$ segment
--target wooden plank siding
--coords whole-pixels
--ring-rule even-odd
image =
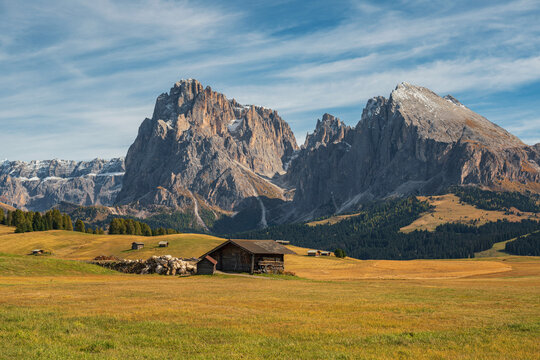
[[[294,252],[279,244],[272,240],[230,240],[218,246],[214,249],[203,255],[201,257],[209,256],[217,262],[217,270],[228,272],[249,272],[247,273],[282,271],[284,270],[284,254],[295,254]]]

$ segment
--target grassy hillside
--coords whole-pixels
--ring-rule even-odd
[[[540,349],[537,339],[540,335],[540,259],[529,257],[465,260],[364,261],[331,257],[306,257],[307,249],[290,246],[298,255],[285,255],[286,268],[300,276],[292,281],[283,281],[278,278],[251,278],[219,275],[182,278],[153,275],[124,275],[82,262],[64,259],[88,259],[100,254],[115,254],[122,257],[145,258],[158,252],[188,257],[200,254],[224,240],[210,236],[187,234],[150,238],[127,236],[92,235],[62,231],[15,234],[5,227],[0,239],[0,252],[13,252],[19,255],[0,254],[0,340],[3,346],[0,358],[49,359],[87,359],[116,358],[145,359],[183,358],[198,359],[468,359],[535,359]],[[36,247],[52,249],[52,256],[22,255]],[[148,244],[143,251],[127,250],[134,238]],[[160,239],[168,239],[171,246],[165,250],[154,247]]]
[[[495,261],[483,262],[471,260],[416,260],[404,261],[382,260],[360,260],[352,258],[340,259],[333,256],[310,257],[306,256],[308,249],[290,246],[298,255],[286,255],[285,259],[287,270],[292,271],[298,276],[310,279],[321,280],[384,279],[443,279],[458,278],[507,272],[512,270],[512,266],[502,261]]]
[[[102,275],[88,276],[59,276],[51,278],[0,275],[1,300],[0,313],[0,338],[3,343],[1,358],[48,359],[92,359],[111,358],[150,359],[182,358],[201,359],[464,359],[536,359],[540,348],[537,340],[540,335],[540,310],[537,305],[540,294],[539,262],[529,261],[510,264],[519,271],[458,279],[327,281],[298,280],[291,281],[223,276],[198,276],[187,278],[156,276]],[[38,258],[22,257],[31,266]],[[318,259],[329,262],[338,259]]]
[[[459,197],[454,194],[448,194],[437,196],[418,196],[417,198],[422,201],[427,201],[433,208],[411,223],[400,230],[407,233],[416,230],[423,230],[434,231],[437,226],[446,223],[459,223],[479,226],[491,221],[506,220],[513,222],[518,222],[524,219],[540,219],[538,213],[532,212],[522,211],[512,207],[507,210],[482,209],[474,205],[461,201]],[[325,225],[332,225],[353,217],[361,215],[362,211],[354,214],[338,215],[323,219],[310,222],[306,224],[310,226]]]
[[[4,254],[0,253],[0,276],[71,276],[92,275],[119,274],[115,272],[95,265],[89,264],[79,261],[57,259],[55,258],[49,258],[42,256],[14,255]]]
[[[2,235],[13,234],[15,231],[15,227],[9,227],[4,225],[0,225],[0,235]]]
[[[486,210],[480,209],[472,205],[461,202],[459,198],[453,194],[446,194],[448,195],[423,197],[422,195],[417,197],[422,201],[427,201],[434,208],[423,214],[416,220],[410,224],[401,228],[401,231],[407,233],[416,230],[423,230],[434,231],[437,226],[446,223],[459,223],[479,226],[491,221],[504,220],[514,222],[518,222],[524,219],[534,219],[538,220],[538,215],[530,212],[520,212],[516,211],[513,213],[506,211]]]
[[[89,260],[99,255],[115,255],[122,258],[137,259],[145,259],[153,255],[162,255],[169,254],[179,257],[197,257],[221,243],[224,239],[198,234],[184,234],[155,237],[138,237],[122,235],[96,235],[62,231],[49,231],[20,234],[0,234],[0,252],[28,256],[33,261],[39,262],[51,258]],[[299,255],[286,255],[286,269],[295,273],[299,276],[310,279],[327,280],[370,279],[391,279],[400,278],[404,279],[425,278],[452,278],[508,271],[512,268],[502,262],[481,263],[465,260],[459,261],[420,260],[403,262],[397,261],[362,261],[350,258],[340,259],[333,257],[308,257],[306,248],[290,246]],[[52,252],[50,256],[35,257],[26,255],[34,248],[40,248]],[[141,250],[130,250],[131,242],[135,240],[145,242],[145,248]],[[157,243],[164,239],[170,242],[168,248],[157,248]],[[60,268],[57,274],[63,274]],[[22,265],[17,267],[19,272]]]
[[[178,257],[187,257],[198,256],[225,240],[213,236],[198,234],[181,234],[151,237],[124,235],[97,235],[56,230],[57,231],[36,232],[17,234],[12,233],[0,235],[0,252],[13,254],[24,255],[29,253],[34,249],[43,249],[51,252],[53,257],[68,259],[79,259],[88,260],[100,255],[115,255],[122,258],[133,259],[145,259],[153,255],[163,255],[168,254]],[[131,250],[131,244],[134,240],[145,243],[145,248],[140,250]],[[164,240],[169,242],[169,248],[158,248],[158,242]]]

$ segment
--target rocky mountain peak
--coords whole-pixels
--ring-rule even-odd
[[[120,205],[134,202],[179,207],[191,206],[195,209],[202,206],[230,211],[245,198],[263,196],[282,196],[280,189],[269,183],[267,179],[285,171],[284,165],[298,147],[290,127],[274,110],[255,106],[243,106],[234,99],[230,99],[195,80],[181,80],[167,93],[162,94],[157,98],[153,117],[142,122],[137,138],[129,150],[126,159],[126,172],[123,188],[117,200]]]
[[[302,151],[292,163],[287,173],[287,179],[295,189],[293,219],[307,219],[334,212],[349,211],[363,201],[411,194],[436,193],[444,190],[451,185],[475,184],[498,189],[524,189],[536,191],[540,188],[540,155],[538,147],[528,147],[516,137],[464,106],[452,97],[441,97],[429,89],[407,83],[400,83],[388,98],[380,96],[369,99],[362,113],[361,121],[342,140],[325,146],[311,146],[311,151]],[[318,122],[315,133],[306,138],[306,144],[316,143],[317,136],[325,127],[324,122]]]
[[[406,123],[414,127],[422,137],[448,143],[466,142],[501,149],[526,146],[519,139],[502,128],[464,106],[452,97],[443,98],[426,88],[406,83],[400,83],[389,97],[389,110],[400,115]]]
[[[322,122],[319,118],[316,124],[316,128],[312,134],[307,134],[304,144],[301,148],[310,150],[326,144],[338,142],[342,140],[350,129],[351,128],[347,126],[339,119],[330,114],[325,113],[322,118]]]
[[[464,107],[464,105],[457,99],[451,95],[449,94],[448,94],[442,98],[444,99],[451,102],[456,105]]]
[[[115,158],[110,160],[96,159],[90,161],[52,160],[36,160],[28,162],[20,161],[5,161],[0,164],[0,201],[19,208],[37,211],[47,210],[61,202],[67,202],[79,205],[112,205],[121,188],[124,171],[124,158]]]

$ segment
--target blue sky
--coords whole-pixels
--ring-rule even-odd
[[[291,126],[300,143],[324,112],[330,112],[351,125],[357,124],[367,99],[379,95],[388,96],[397,83],[404,81],[428,87],[442,95],[450,93],[469,107],[517,135],[528,144],[540,143],[540,2],[532,0],[500,1],[261,1],[187,1],[143,0],[139,1],[83,0],[16,1],[0,0],[0,158],[19,160],[59,158],[76,159],[123,156],[132,142],[143,119],[151,116],[156,97],[182,78],[195,78],[243,104],[256,104],[276,109]]]

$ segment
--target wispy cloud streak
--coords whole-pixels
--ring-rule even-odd
[[[540,5],[537,1],[496,1],[478,5],[462,1],[435,4],[430,2],[335,2],[313,1],[307,6],[301,1],[228,3],[228,7],[216,1],[179,1],[157,0],[120,1],[107,0],[71,1],[50,1],[0,2],[0,11],[5,19],[0,24],[0,114],[2,157],[17,159],[60,157],[90,158],[124,155],[144,116],[150,116],[155,97],[183,77],[194,77],[244,103],[252,103],[277,108],[299,134],[310,128],[318,114],[330,109],[353,125],[360,115],[362,105],[371,96],[388,94],[399,81],[407,81],[428,87],[443,94],[452,93],[473,104],[484,104],[473,108],[482,113],[495,104],[503,113],[496,116],[496,122],[526,136],[526,141],[540,138],[540,128],[530,127],[525,132],[514,114],[516,108],[527,107],[532,113],[540,111],[540,104],[526,92],[540,92]],[[357,115],[350,115],[353,107],[358,107]]]

